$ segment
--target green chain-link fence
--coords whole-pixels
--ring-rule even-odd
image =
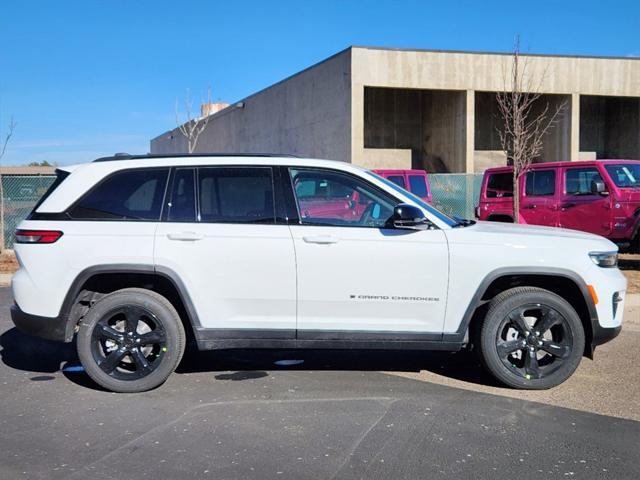
[[[56,176],[51,175],[43,175],[39,176],[31,175],[20,176],[14,175],[4,175],[2,179],[4,198],[4,230],[5,248],[13,248],[13,233],[18,223],[26,217],[39,199],[53,182]],[[447,214],[465,218],[474,218],[474,209],[478,202],[480,187],[482,178],[482,174],[430,174],[429,179],[434,205]]]
[[[24,219],[55,179],[55,175],[27,175],[23,176],[13,175],[2,175],[2,181],[4,204],[4,234],[5,248],[11,249],[13,245],[13,234],[18,223]]]
[[[483,174],[429,174],[429,179],[434,205],[448,215],[471,219],[475,218],[474,210],[478,203]]]

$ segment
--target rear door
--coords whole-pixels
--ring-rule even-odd
[[[564,185],[559,214],[559,227],[574,229],[606,236],[611,233],[611,199],[609,195],[591,194],[591,182],[596,181],[604,181],[596,166],[587,167],[565,167],[563,177]]]
[[[531,170],[525,174],[524,193],[521,197],[520,206],[520,213],[521,217],[526,223],[531,224],[549,226],[556,226],[558,221],[557,196],[557,171],[554,167],[547,169],[537,169]]]
[[[197,313],[201,329],[214,329],[217,338],[294,338],[296,322],[296,280],[294,251],[291,235],[285,221],[276,214],[276,197],[273,168],[261,166],[216,166],[195,168],[177,168],[173,170],[165,213],[156,233],[155,252],[156,267],[159,271],[168,270],[175,272],[184,284]]]

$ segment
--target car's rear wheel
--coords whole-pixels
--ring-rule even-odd
[[[105,296],[91,308],[81,322],[77,339],[77,349],[80,360],[87,373],[96,383],[109,390],[116,392],[140,392],[152,389],[162,384],[176,368],[184,352],[185,340],[185,332],[178,314],[172,304],[164,297],[150,290],[131,288],[117,291]]]
[[[508,290],[495,297],[491,303],[477,340],[482,361],[492,375],[507,386],[523,389],[546,389],[559,385],[572,375],[578,366],[584,351],[585,341],[584,329],[577,313],[569,303],[558,295],[543,289],[528,287],[521,287]]]

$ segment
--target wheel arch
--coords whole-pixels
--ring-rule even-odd
[[[497,295],[506,290],[521,286],[529,286],[541,288],[557,294],[569,302],[578,314],[585,331],[585,355],[592,359],[594,348],[593,343],[594,325],[598,325],[598,317],[596,309],[586,284],[582,278],[573,271],[557,268],[549,268],[524,267],[520,268],[504,268],[495,270],[487,275],[480,284],[467,309],[458,330],[451,334],[444,334],[444,340],[455,340],[462,341],[481,326],[490,301]]]
[[[65,341],[70,342],[73,338],[77,326],[80,320],[93,303],[108,293],[124,288],[136,287],[149,289],[162,295],[170,301],[178,312],[188,336],[193,337],[194,329],[200,326],[199,318],[186,288],[179,275],[174,271],[168,268],[141,264],[113,264],[94,266],[90,267],[80,272],[73,281],[62,304],[60,315],[66,319]]]

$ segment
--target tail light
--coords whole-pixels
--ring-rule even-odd
[[[15,242],[21,244],[50,244],[55,242],[63,235],[63,231],[47,230],[24,230],[18,229],[15,233]]]

